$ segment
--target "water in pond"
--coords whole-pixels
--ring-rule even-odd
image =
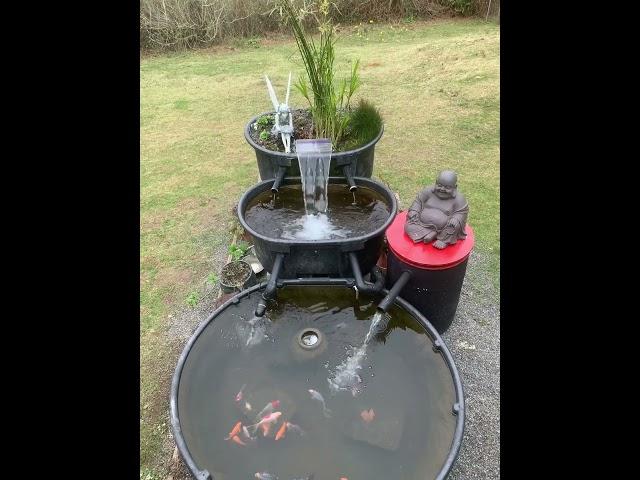
[[[226,308],[197,338],[186,360],[180,380],[178,399],[178,412],[186,445],[199,468],[209,470],[217,480],[242,480],[254,478],[257,472],[267,472],[282,480],[290,480],[314,475],[314,480],[337,480],[343,477],[353,480],[427,480],[435,478],[450,451],[456,421],[451,409],[456,399],[451,373],[441,354],[434,351],[432,340],[413,317],[397,306],[392,307],[387,328],[378,335],[366,335],[377,330],[372,323],[379,300],[343,287],[314,287],[283,287],[259,326],[248,324],[260,294],[255,292]],[[350,391],[332,390],[329,383],[345,362],[360,350],[365,352],[358,361],[361,380],[359,392],[355,397]],[[237,440],[225,439],[239,422]],[[257,427],[261,410],[267,419]],[[253,440],[247,437],[242,428],[246,427]]]
[[[350,192],[346,186],[341,184],[330,184],[327,188],[329,203],[326,213],[306,214],[304,200],[300,185],[281,186],[276,197],[269,191],[261,192],[249,202],[245,211],[245,219],[248,225],[258,233],[274,238],[294,240],[317,240],[353,237],[367,234],[382,226],[389,217],[390,209],[383,196],[372,189],[360,186],[355,193]]]

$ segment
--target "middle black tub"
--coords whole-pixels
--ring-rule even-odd
[[[284,255],[278,278],[293,278],[323,276],[352,276],[349,258],[349,252],[355,252],[362,273],[366,274],[374,267],[380,255],[385,231],[392,222],[397,212],[397,203],[393,192],[379,182],[366,178],[354,177],[358,190],[350,190],[348,180],[343,177],[330,177],[327,190],[328,207],[326,213],[306,215],[300,178],[284,178],[277,194],[271,191],[273,180],[261,182],[249,189],[241,198],[238,207],[238,215],[241,224],[252,239],[257,257],[266,269],[271,272],[277,255]]]

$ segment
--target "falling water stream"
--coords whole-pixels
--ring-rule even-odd
[[[362,379],[358,372],[362,367],[363,362],[366,357],[368,347],[371,340],[374,336],[383,332],[386,328],[390,320],[390,316],[385,312],[378,310],[373,316],[367,333],[364,341],[361,346],[354,350],[352,354],[336,367],[334,374],[328,380],[331,389],[334,393],[341,390],[350,390],[354,397],[361,391],[360,386]]]
[[[328,205],[328,199],[327,195],[332,146],[330,139],[308,139],[306,140],[296,140],[295,144],[301,175],[303,195],[304,199],[305,211],[307,215],[320,214],[326,213]]]

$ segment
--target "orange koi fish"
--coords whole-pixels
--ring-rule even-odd
[[[236,436],[240,431],[242,427],[242,423],[240,422],[238,422],[233,428],[225,439],[226,440],[232,439],[232,437]]]
[[[286,432],[287,426],[287,422],[283,422],[282,426],[281,426],[276,435],[275,438],[276,441],[281,440],[279,439],[284,438]]]

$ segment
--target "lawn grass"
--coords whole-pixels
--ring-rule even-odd
[[[167,452],[169,386],[177,355],[183,345],[168,334],[168,315],[192,301],[202,291],[210,274],[217,272],[232,236],[233,208],[244,191],[259,179],[254,154],[243,138],[243,127],[250,117],[271,109],[263,75],[268,74],[277,92],[284,92],[289,70],[296,76],[304,71],[292,39],[236,42],[227,47],[161,56],[143,56],[140,65],[141,192],[140,263],[141,480],[163,479]],[[374,176],[387,184],[400,196],[400,208],[407,208],[422,187],[433,182],[439,169],[450,168],[459,172],[459,187],[470,203],[469,222],[475,230],[477,247],[487,259],[492,280],[497,286],[499,278],[499,25],[478,20],[448,20],[425,23],[372,25],[366,29],[343,27],[336,50],[338,75],[347,77],[351,61],[360,58],[362,87],[356,96],[369,99],[382,111],[386,132],[377,146]],[[290,103],[295,107],[307,107],[301,95],[292,89]]]

